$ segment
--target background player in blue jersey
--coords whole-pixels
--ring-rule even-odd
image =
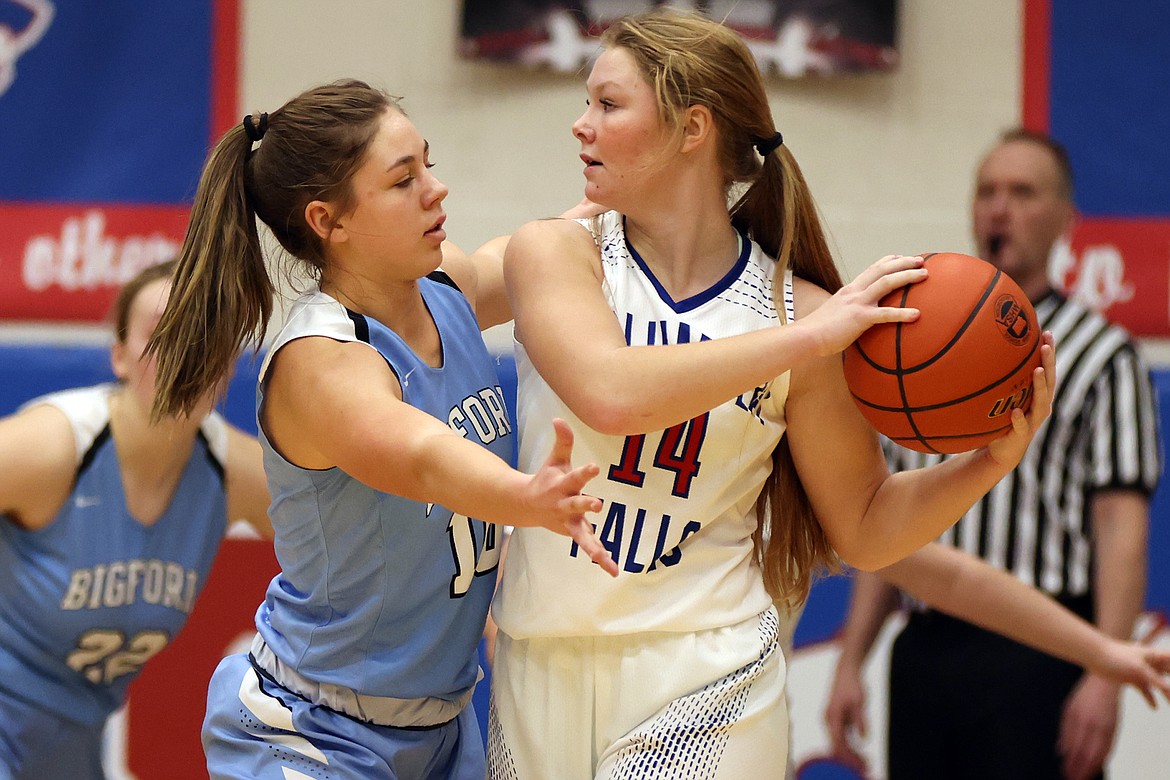
[[[0,685],[0,778],[101,778],[101,734],[106,717],[123,703],[130,680],[183,628],[230,520],[245,519],[267,534],[267,497],[258,442],[211,412],[211,393],[194,399],[188,414],[150,422],[155,365],[142,352],[167,300],[173,262],[146,269],[123,287],[114,307],[115,338],[110,358],[118,383],[55,393],[29,402],[17,414],[0,421]]]
[[[1034,382],[1039,402],[1004,437],[943,467],[890,476],[875,435],[856,409],[844,383],[839,352],[873,323],[911,321],[918,312],[876,305],[885,293],[925,277],[919,258],[886,257],[842,286],[802,175],[774,125],[760,73],[745,43],[731,30],[697,15],[660,11],[619,20],[609,27],[587,84],[588,107],[572,128],[581,145],[587,198],[612,210],[591,220],[533,222],[514,233],[506,253],[505,274],[516,323],[521,468],[538,461],[549,419],[562,416],[574,425],[576,455],[603,467],[589,491],[603,500],[597,533],[622,570],[618,579],[605,578],[570,541],[516,529],[493,612],[498,625],[488,766],[497,778],[742,778],[785,765],[784,671],[773,600],[800,602],[818,565],[840,558],[864,570],[887,566],[932,540],[1019,461],[1036,428],[1049,414],[1054,348],[1046,336]],[[762,544],[763,523],[770,522],[770,542]]]
[[[255,618],[258,634],[249,654],[225,658],[211,680],[203,737],[209,771],[215,778],[483,778],[483,746],[473,708],[467,706],[478,678],[477,649],[495,582],[499,548],[495,522],[541,527],[560,533],[611,574],[617,571],[583,515],[599,503],[579,492],[599,469],[570,466],[572,434],[559,420],[544,462],[527,475],[509,468],[512,430],[495,371],[478,330],[506,316],[506,306],[485,305],[500,290],[498,257],[493,280],[457,253],[443,263],[445,186],[432,175],[428,144],[390,96],[361,82],[345,81],[308,90],[272,113],[248,117],[218,142],[205,167],[175,278],[175,290],[152,344],[159,360],[158,413],[184,413],[209,390],[246,341],[263,333],[274,301],[254,220],[262,220],[289,254],[303,262],[312,281],[294,303],[261,368],[257,402],[279,572]]]

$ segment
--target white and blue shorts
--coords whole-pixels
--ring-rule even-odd
[[[513,639],[501,631],[497,638],[488,733],[488,767],[490,780],[627,780],[638,777],[659,780],[726,780],[783,775],[787,757],[788,717],[785,696],[786,665],[778,643],[778,619],[774,608],[740,624],[694,633],[652,633],[596,637]]]

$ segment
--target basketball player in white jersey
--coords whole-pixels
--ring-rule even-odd
[[[564,416],[576,430],[575,456],[602,467],[589,492],[603,500],[596,533],[621,570],[617,579],[607,578],[573,542],[516,529],[493,611],[498,625],[488,763],[493,778],[739,778],[783,775],[787,749],[783,666],[774,601],[801,602],[817,567],[841,559],[864,570],[887,566],[932,540],[1016,464],[1049,409],[1054,348],[1046,337],[1032,411],[1013,415],[1013,430],[989,446],[937,468],[890,477],[873,431],[856,410],[844,383],[839,352],[874,323],[911,321],[917,311],[876,306],[886,292],[925,277],[919,258],[888,256],[842,287],[800,171],[775,129],[759,71],[740,36],[700,16],[663,11],[621,19],[609,28],[587,84],[588,108],[574,125],[585,165],[586,197],[611,210],[593,219],[541,221],[517,230],[507,249],[505,273],[516,322],[521,465],[529,468],[549,446],[548,420]],[[769,542],[761,544],[761,523],[769,523]],[[728,210],[733,184],[740,199]]]

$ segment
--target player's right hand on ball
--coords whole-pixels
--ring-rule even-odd
[[[818,341],[818,355],[829,355],[841,352],[870,327],[876,324],[894,322],[912,322],[920,316],[917,309],[878,305],[886,295],[906,285],[923,281],[927,276],[923,258],[918,256],[891,255],[882,258],[868,267],[850,282],[842,287],[818,308],[804,318],[806,324],[815,327]]]

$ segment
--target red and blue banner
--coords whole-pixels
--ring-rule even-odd
[[[206,0],[178,3],[143,3],[132,0],[106,0],[101,3],[64,3],[59,0],[0,0],[0,215],[0,319],[93,321],[103,318],[119,285],[144,266],[173,256],[182,241],[188,211],[211,140],[237,120],[238,0]]]
[[[1053,264],[1057,283],[1138,335],[1170,337],[1170,143],[1170,4],[1123,0],[1103,4],[1092,0],[1025,0],[1023,95],[1023,122],[1030,128],[1048,132],[1068,148],[1075,174],[1075,199],[1081,218],[1068,251]],[[1170,479],[1165,478],[1151,505],[1150,557],[1155,562],[1170,549]],[[1159,614],[1163,624],[1170,618],[1170,572],[1164,566],[1150,565],[1146,606]],[[1157,374],[1160,400],[1164,415],[1170,401],[1170,384],[1164,371]],[[1163,419],[1163,447],[1170,438],[1170,421]]]
[[[1130,0],[1102,3],[1091,0],[1025,0],[1023,120],[1028,127],[1049,132],[1068,148],[1076,174],[1076,203],[1082,217],[1068,252],[1054,264],[1056,282],[1138,335],[1170,336],[1170,144],[1170,101],[1170,5]]]

